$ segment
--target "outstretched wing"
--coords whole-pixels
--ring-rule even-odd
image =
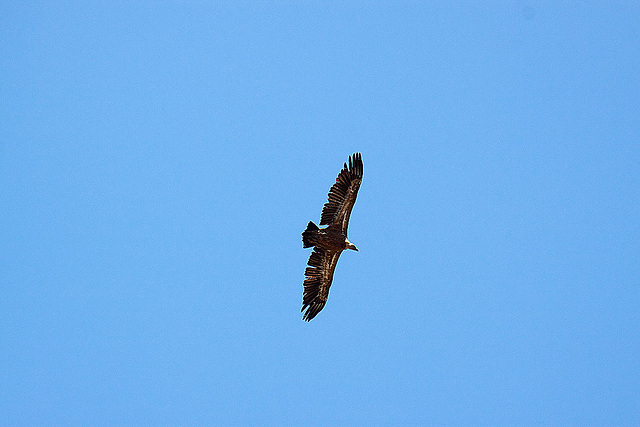
[[[337,177],[335,182],[331,188],[328,195],[328,199],[323,208],[321,216],[320,225],[340,225],[343,235],[347,235],[347,231],[350,214],[356,200],[357,194],[362,180],[363,172],[363,165],[360,153],[354,153],[349,159],[349,164],[345,163],[343,168]]]
[[[302,312],[306,311],[303,316],[304,321],[309,321],[315,317],[324,307],[328,298],[329,291],[332,281],[335,268],[341,252],[334,252],[326,250],[316,246],[309,258],[308,262],[308,266],[305,271],[303,302]]]

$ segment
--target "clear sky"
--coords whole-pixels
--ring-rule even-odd
[[[396,424],[640,425],[640,5],[632,1],[263,2],[45,2],[8,1],[0,9],[0,424],[253,424],[257,425]],[[361,250],[342,254],[326,308],[309,323],[301,321],[302,283],[309,250],[303,250],[300,235],[309,220],[318,221],[328,191],[343,163],[355,150],[363,153],[364,179],[351,219],[349,239]]]

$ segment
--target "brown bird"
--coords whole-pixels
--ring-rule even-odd
[[[310,321],[323,309],[327,301],[330,287],[332,283],[335,268],[341,253],[346,249],[359,250],[348,240],[347,232],[350,215],[356,199],[363,175],[363,165],[360,153],[354,153],[345,164],[328,194],[328,199],[323,208],[321,215],[320,225],[328,225],[321,229],[316,225],[311,220],[302,234],[303,248],[315,247],[308,260],[308,266],[305,271],[303,302],[302,312],[306,311],[303,316],[304,321]]]

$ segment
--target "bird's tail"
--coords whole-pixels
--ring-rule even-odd
[[[317,241],[317,234],[319,227],[310,220],[306,229],[302,234],[303,248],[308,248],[316,245]]]

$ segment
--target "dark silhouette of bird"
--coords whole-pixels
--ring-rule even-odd
[[[358,251],[357,247],[347,239],[347,231],[351,212],[354,205],[363,176],[363,165],[360,153],[354,153],[337,176],[336,181],[330,189],[328,199],[322,210],[320,224],[328,227],[320,228],[310,220],[302,236],[304,248],[314,247],[309,259],[305,274],[302,312],[304,321],[310,321],[323,309],[326,304],[336,265],[343,250],[348,249]]]

